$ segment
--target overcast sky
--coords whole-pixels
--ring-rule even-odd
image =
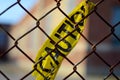
[[[3,14],[1,15],[0,16],[0,23],[4,23],[15,24],[21,20],[25,14],[25,12],[18,4],[16,5]],[[17,1],[18,0],[0,0],[0,13],[3,11],[8,7]],[[21,2],[20,2],[26,9],[30,10],[37,1],[38,0],[21,0]]]

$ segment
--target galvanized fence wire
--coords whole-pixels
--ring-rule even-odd
[[[79,79],[86,80],[84,76],[80,75],[82,74],[77,71],[78,64],[79,65],[92,55],[94,55],[98,57],[107,67],[108,65],[109,73],[107,76],[105,76],[104,80],[106,80],[111,76],[113,76],[117,79],[115,80],[120,80],[118,76],[114,73],[114,69],[120,64],[120,59],[114,64],[112,64],[112,65],[107,62],[101,55],[97,53],[96,48],[99,45],[104,41],[111,36],[114,36],[120,43],[120,38],[115,33],[115,29],[120,23],[120,21],[114,25],[112,26],[108,21],[104,19],[104,17],[98,13],[97,9],[100,5],[100,4],[104,3],[105,0],[99,0],[96,4],[95,8],[86,16],[85,16],[83,20],[92,14],[95,13],[111,30],[111,32],[109,33],[96,43],[94,44],[86,37],[81,33],[79,33],[86,41],[87,43],[91,45],[91,47],[92,51],[87,54],[83,59],[79,59],[81,60],[77,63],[72,62],[68,57],[62,54],[59,54],[63,57],[73,66],[73,71],[68,74],[63,80],[66,80],[75,73],[81,78]],[[25,36],[29,34],[36,29],[38,29],[43,32],[45,36],[50,39],[55,46],[57,45],[63,40],[75,31],[76,31],[76,29],[64,37],[65,38],[60,39],[56,44],[55,41],[49,36],[50,35],[45,32],[47,31],[43,31],[45,30],[41,28],[40,23],[46,16],[52,12],[57,9],[66,17],[70,20],[71,20],[67,14],[61,9],[61,1],[63,0],[53,0],[56,2],[56,6],[50,10],[45,14],[42,17],[38,18],[37,18],[24,7],[25,6],[21,4],[21,0],[17,0],[16,2],[11,5],[3,11],[0,14],[0,16],[4,14],[6,12],[11,8],[15,6],[15,5],[19,5],[28,15],[36,21],[36,26],[35,26],[30,30],[25,33],[17,39],[12,35],[1,25],[0,28],[14,41],[14,45],[4,52],[5,53],[0,54],[0,58],[4,56],[9,53],[12,49],[16,48],[27,58],[34,64],[37,65],[39,63],[49,55],[56,49],[57,49],[57,47],[54,49],[44,57],[41,59],[36,63],[35,62],[33,59],[31,59],[29,55],[18,46],[19,42],[19,40],[20,40],[25,37]],[[46,77],[36,68],[32,70],[27,74],[25,75],[19,80],[24,80],[35,71],[39,72],[41,76],[42,75],[45,79]],[[4,76],[5,79],[10,80],[5,73],[0,70],[0,74]],[[74,25],[76,26],[79,24]],[[120,0],[118,0],[119,1],[120,3]]]

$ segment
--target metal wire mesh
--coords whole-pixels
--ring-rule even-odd
[[[108,76],[105,76],[104,80],[106,80],[110,78],[108,77],[114,76],[116,80],[120,80],[119,76],[114,73],[114,69],[120,64],[120,59],[115,63],[111,65],[112,64],[110,64],[102,57],[101,56],[96,50],[96,47],[102,43],[104,41],[111,36],[114,36],[120,43],[120,38],[115,33],[115,29],[120,23],[120,21],[114,25],[112,26],[107,20],[102,17],[97,10],[97,8],[101,5],[99,4],[103,4],[105,0],[98,0],[96,4],[96,6],[94,10],[90,12],[86,17],[85,15],[85,18],[89,16],[94,13],[95,14],[111,29],[110,33],[105,36],[103,36],[103,38],[96,43],[95,44],[91,42],[88,38],[83,35],[85,34],[79,33],[84,39],[85,39],[87,43],[91,45],[91,50],[84,58],[79,60],[79,62],[75,63],[73,63],[70,59],[63,55],[61,56],[64,57],[71,65],[72,63],[73,69],[72,73],[71,71],[67,76],[65,76],[63,80],[66,80],[75,73],[79,76],[81,80],[86,80],[84,76],[83,76],[77,71],[77,67],[88,58],[92,55],[96,55],[102,62],[103,63],[107,66],[108,66],[109,72],[110,73],[106,75]],[[72,32],[70,33],[59,41],[59,42],[55,43],[55,42],[49,35],[49,34],[45,33],[47,32],[43,30],[40,26],[40,22],[47,16],[52,12],[57,9],[66,17],[69,19],[68,15],[62,10],[60,6],[61,6],[61,1],[63,0],[55,0],[56,4],[56,6],[50,10],[48,12],[38,19],[27,10],[21,3],[22,0],[17,0],[16,2],[11,5],[3,11],[0,13],[0,17],[2,15],[10,9],[16,5],[18,5],[32,18],[36,21],[36,26],[34,27],[30,30],[25,33],[17,39],[12,35],[11,35],[9,31],[7,31],[1,24],[0,28],[14,41],[14,45],[9,48],[9,49],[4,52],[5,53],[0,54],[0,58],[4,56],[9,53],[12,49],[16,48],[34,64],[38,64],[32,59],[31,59],[29,55],[18,46],[20,45],[18,45],[20,40],[25,37],[33,31],[37,29],[38,29],[43,32],[45,36],[51,40],[56,45],[61,41],[66,37],[70,35],[71,33],[72,35]],[[32,70],[28,73],[22,77],[21,78],[20,80],[24,80],[35,71],[35,70],[39,72],[37,69],[34,69]],[[4,76],[5,79],[10,80],[8,76],[3,72],[1,71],[3,70],[0,70],[0,74],[3,76]],[[43,59],[49,55],[51,54],[48,53]],[[120,3],[120,0],[118,0],[119,1]]]

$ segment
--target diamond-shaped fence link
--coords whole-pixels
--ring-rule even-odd
[[[120,26],[120,19],[116,24],[112,25],[97,11],[98,9],[101,5],[102,4],[106,1],[108,0],[98,0],[96,3],[96,5],[94,9],[95,10],[93,10],[86,16],[85,17],[85,18],[91,16],[93,14],[97,15],[98,18],[102,20],[102,22],[106,24],[110,30],[110,32],[108,33],[101,39],[99,41],[95,43],[91,42],[83,33],[79,33],[84,39],[91,47],[91,51],[85,56],[76,63],[74,63],[71,59],[66,56],[62,55],[60,56],[64,57],[65,60],[73,66],[73,71],[71,72],[69,72],[69,74],[65,76],[63,80],[71,80],[70,78],[74,73],[78,75],[80,78],[80,80],[86,80],[86,77],[82,76],[80,72],[78,70],[77,72],[77,67],[82,63],[86,61],[91,55],[95,55],[101,62],[102,60],[102,63],[106,65],[109,71],[109,72],[105,77],[104,75],[104,80],[109,80],[109,79],[112,75],[116,80],[120,80],[119,76],[114,72],[116,67],[118,67],[120,64],[120,59],[113,64],[108,63],[105,58],[100,55],[97,51],[97,47],[103,42],[107,39],[111,37],[112,36],[116,39],[117,39],[118,42],[120,42],[120,38],[119,35],[116,34],[115,31],[118,26],[119,24]],[[61,9],[61,5],[63,0],[54,0],[54,1],[56,4],[57,5],[52,8],[46,13],[42,16],[38,18],[37,16],[37,18],[28,10],[24,7],[25,6],[21,4],[21,1],[23,0],[17,0],[16,2],[12,4],[7,8],[5,10],[1,11],[0,16],[4,15],[7,11],[16,5],[18,5],[32,18],[36,21],[36,25],[31,29],[25,33],[24,33],[18,38],[14,37],[10,32],[5,29],[3,25],[0,25],[0,29],[4,32],[5,32],[6,35],[14,42],[13,46],[12,46],[4,52],[1,55],[0,53],[0,58],[1,58],[6,55],[12,50],[15,48],[21,52],[26,58],[27,59],[32,62],[32,63],[36,65],[37,64],[39,63],[35,63],[35,61],[31,58],[29,54],[28,54],[18,45],[20,40],[25,38],[28,34],[31,34],[34,30],[38,29],[39,30],[48,38],[54,43],[55,42],[49,35],[41,26],[41,21],[50,14],[52,14],[53,11],[57,9],[61,13],[66,17],[69,19],[68,15]],[[34,69],[32,70],[23,76],[22,76],[20,80],[24,80],[29,76],[35,71],[37,71],[42,75],[39,71],[40,70]],[[10,79],[1,69],[0,71],[0,75],[2,75],[6,80],[10,80]],[[57,43],[54,44],[56,45],[65,38],[71,34],[73,33],[71,32]],[[48,53],[43,59],[49,55],[51,54]],[[116,0],[118,3],[119,5],[120,1],[120,0]],[[30,64],[25,64],[28,65]],[[2,4],[1,2],[0,4]]]

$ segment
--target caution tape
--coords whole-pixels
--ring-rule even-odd
[[[94,8],[95,4],[87,0],[83,0],[76,8],[72,10],[72,12],[67,16],[69,16],[69,20],[68,18],[64,18],[59,25],[55,28],[50,36],[51,39],[47,39],[43,45],[38,52],[37,56],[36,57],[35,62],[38,63],[34,65],[35,71],[31,74],[36,77],[36,80],[54,80],[55,77],[60,66],[62,62],[64,57],[62,56],[67,56],[76,44],[78,41],[80,37],[80,36],[79,32],[83,32],[85,23],[86,21],[86,19],[82,20],[87,14],[89,14],[90,11]],[[78,24],[77,26],[75,25]],[[72,32],[73,31],[75,32]],[[53,40],[55,41],[52,41]],[[56,44],[57,43],[59,44]]]

